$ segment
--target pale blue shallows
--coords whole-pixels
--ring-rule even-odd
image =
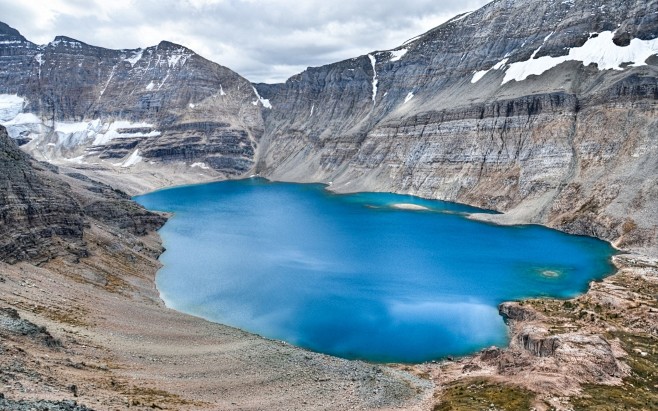
[[[473,352],[487,346],[507,344],[507,330],[496,309],[499,302],[538,296],[571,297],[586,290],[589,281],[604,277],[612,271],[610,259],[614,251],[610,244],[591,238],[568,235],[538,226],[503,227],[469,220],[463,215],[485,211],[462,205],[384,193],[332,194],[319,185],[271,183],[259,178],[168,189],[135,198],[146,208],[176,213],[160,232],[167,251],[160,257],[164,266],[157,275],[157,285],[167,305],[175,309],[313,350],[343,357],[377,361],[416,362]],[[400,203],[423,205],[433,211],[399,210],[391,206]]]

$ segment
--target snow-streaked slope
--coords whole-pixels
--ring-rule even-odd
[[[153,124],[145,122],[133,122],[122,120],[103,122],[99,119],[79,122],[62,122],[45,123],[35,114],[23,112],[26,100],[21,96],[2,94],[0,98],[0,124],[6,127],[10,136],[15,139],[28,139],[30,147],[38,147],[40,152],[49,158],[46,153],[60,153],[64,160],[80,162],[88,155],[93,155],[96,148],[106,145],[116,139],[123,139],[157,137],[162,134],[154,128]],[[124,167],[129,167],[141,161],[141,157],[136,149],[125,162],[118,164]],[[80,157],[81,152],[85,153]]]
[[[376,67],[376,65],[377,61],[375,56],[371,54],[368,54],[368,58],[369,58],[371,63],[373,72],[372,85],[372,99],[373,103],[375,103],[377,94],[378,82]]]
[[[265,108],[272,109],[272,106],[269,100],[262,97],[259,94],[255,87],[251,86],[256,96],[257,100],[256,100],[251,104],[256,105],[257,105],[259,101]],[[220,93],[221,95],[225,95],[225,94],[221,88],[221,84],[220,87]]]
[[[136,149],[121,165],[121,167],[125,168],[130,167],[142,161],[142,157],[139,154],[139,149]]]
[[[406,48],[402,48],[404,49],[394,50],[390,51],[391,55],[391,57],[389,61],[392,62],[399,61],[406,53],[407,55],[408,49]]]
[[[105,124],[102,130],[96,134],[93,144],[95,146],[104,145],[110,142],[111,140],[121,138],[150,137],[156,137],[160,135],[160,132],[154,130],[154,125],[149,123],[141,122],[135,123],[121,120],[123,121],[117,121],[107,124]]]
[[[540,75],[566,61],[578,61],[585,65],[596,64],[599,70],[623,70],[625,65],[635,67],[646,65],[646,60],[651,56],[658,54],[658,39],[649,40],[631,39],[629,46],[618,46],[613,41],[615,33],[611,31],[605,31],[597,34],[593,33],[591,37],[580,47],[570,48],[568,55],[555,57],[547,56],[536,58],[535,57],[543,45],[538,48],[528,60],[507,64],[508,59],[503,59],[490,69],[476,72],[471,79],[471,83],[476,83],[491,70],[505,70],[505,75],[501,84],[505,84],[513,80],[522,81],[533,75]],[[549,39],[550,35],[545,39],[544,43]]]
[[[25,101],[23,98],[16,95],[0,94],[0,122],[4,122],[13,120],[18,114],[22,113]]]

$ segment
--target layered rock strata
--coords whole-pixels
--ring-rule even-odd
[[[264,130],[260,109],[265,104],[249,82],[230,70],[203,58],[185,47],[164,41],[156,46],[132,50],[111,50],[92,46],[68,37],[58,36],[50,43],[40,46],[29,41],[14,29],[2,23],[0,32],[0,121],[8,127],[11,136],[24,145],[24,149],[39,158],[54,162],[90,164],[111,169],[174,163],[214,170],[224,177],[243,174],[252,166],[256,143]]]
[[[601,1],[561,2],[506,0],[492,2],[476,12],[459,16],[397,48],[307,70],[276,86],[256,86],[272,101],[273,109],[267,113],[264,137],[259,148],[256,172],[274,179],[333,182],[332,189],[340,191],[384,190],[457,201],[506,212],[508,221],[546,224],[573,233],[591,235],[614,242],[618,247],[658,253],[657,216],[650,211],[658,208],[657,182],[658,150],[655,115],[658,84],[658,3],[634,1],[617,2]]]
[[[0,126],[0,216],[2,220],[0,227],[0,259],[7,262],[30,261],[41,263],[59,256],[68,256],[75,259],[89,255],[83,236],[85,228],[96,222],[122,229],[134,234],[145,234],[163,226],[165,218],[144,209],[132,201],[129,196],[104,184],[96,182],[83,175],[75,173],[61,174],[56,166],[37,162],[21,151],[13,140],[9,138],[5,128]]]

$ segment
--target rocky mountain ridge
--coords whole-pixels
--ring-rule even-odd
[[[656,176],[658,161],[655,112],[658,93],[658,2],[589,0],[576,2],[502,0],[493,2],[472,13],[461,15],[397,48],[306,70],[275,87],[257,86],[274,107],[265,118],[265,132],[259,149],[255,171],[272,179],[331,182],[333,191],[378,190],[400,192],[467,203],[505,212],[507,221],[546,224],[572,233],[592,235],[614,242],[619,247],[658,253],[658,220],[650,210],[657,209]]]
[[[259,106],[263,104],[249,82],[230,70],[204,59],[185,47],[164,41],[155,46],[137,50],[111,50],[92,46],[61,35],[47,45],[39,46],[28,41],[14,29],[2,24],[0,30],[0,122],[6,125],[11,136],[24,145],[24,149],[39,159],[57,162],[104,165],[110,167],[131,167],[141,162],[180,163],[218,171],[227,176],[242,174],[251,167],[256,144],[263,130]]]
[[[497,0],[471,13],[463,14],[399,47],[309,69],[278,85],[253,84],[222,66],[211,63],[183,47],[166,42],[143,50],[106,50],[62,36],[45,46],[36,46],[7,25],[0,26],[0,120],[24,149],[40,159],[68,164],[110,182],[117,173],[124,182],[133,174],[147,180],[152,175],[186,175],[184,182],[258,174],[277,180],[330,183],[335,191],[384,190],[462,202],[505,212],[496,222],[540,223],[573,233],[591,235],[611,241],[621,248],[658,255],[657,179],[658,149],[655,114],[658,91],[658,2],[594,0],[559,2],[520,0]],[[154,186],[173,184],[178,180],[161,177]]]

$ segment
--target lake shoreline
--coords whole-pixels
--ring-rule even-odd
[[[143,247],[137,252],[123,241],[136,239],[94,225],[86,235],[91,255],[76,262],[56,258],[39,268],[26,263],[14,265],[0,263],[0,299],[2,305],[16,308],[19,321],[27,321],[47,331],[60,345],[50,347],[30,335],[6,334],[2,326],[13,314],[0,311],[0,334],[3,338],[3,349],[15,355],[0,356],[0,367],[7,369],[19,365],[28,373],[15,375],[16,388],[6,388],[3,392],[8,400],[74,400],[91,408],[106,409],[139,409],[216,410],[301,409],[319,407],[341,410],[353,408],[422,410],[430,408],[433,385],[430,381],[384,365],[345,360],[305,350],[280,341],[266,339],[231,327],[211,322],[167,308],[161,299],[155,285],[155,274],[160,265],[154,258],[161,249],[159,237],[154,233],[139,239]],[[29,358],[39,358],[38,365]]]
[[[642,353],[626,353],[617,341],[599,338],[610,325],[602,318],[591,324],[588,318],[575,321],[572,328],[560,333],[549,332],[560,317],[543,311],[543,305],[561,308],[565,301],[572,301],[575,306],[594,303],[616,295],[617,305],[635,304],[626,294],[647,292],[650,288],[640,282],[619,291],[619,279],[640,278],[657,283],[658,261],[630,255],[615,256],[618,272],[600,282],[593,283],[587,293],[573,300],[542,299],[503,304],[503,309],[510,318],[511,341],[509,347],[490,348],[468,356],[416,364],[370,364],[359,361],[350,361],[316,353],[168,309],[161,301],[154,281],[157,264],[154,260],[142,260],[139,271],[125,271],[120,274],[128,282],[112,290],[93,281],[80,279],[89,264],[97,265],[105,252],[101,246],[82,265],[53,260],[41,269],[25,264],[15,266],[3,265],[3,287],[16,301],[4,301],[17,307],[21,316],[47,329],[64,344],[65,351],[53,351],[33,343],[21,342],[21,348],[42,359],[41,374],[57,369],[61,380],[79,387],[77,400],[90,406],[124,407],[127,401],[176,404],[176,409],[258,409],[265,406],[270,409],[285,409],[296,404],[300,408],[314,404],[312,397],[336,410],[360,404],[368,409],[388,409],[429,410],[447,388],[472,385],[473,379],[484,378],[493,380],[498,388],[523,387],[534,391],[542,401],[554,404],[555,398],[576,394],[581,384],[588,381],[616,386],[629,371],[624,358]],[[8,398],[44,398],[44,392],[34,385],[29,394],[6,391]],[[62,298],[75,302],[66,315],[46,316],[49,311],[56,312]],[[558,338],[561,342],[541,355],[535,349],[551,338]],[[56,400],[72,398],[70,392],[52,392],[45,398]],[[102,243],[109,239],[99,231],[88,239]],[[50,289],[48,294],[35,292],[21,284]],[[86,365],[80,369],[68,367],[67,362]],[[252,379],[255,374],[267,376],[265,386],[262,379]],[[46,272],[54,284],[43,283]],[[156,248],[159,240],[154,236],[151,245]],[[533,370],[539,366],[544,368],[540,375]],[[159,394],[145,394],[156,388]],[[343,397],[336,402],[335,391]],[[109,260],[116,261],[119,255],[114,254]],[[637,311],[629,321],[641,316]],[[233,389],[237,382],[243,388]]]
[[[506,328],[498,313],[497,302],[525,296],[572,296],[584,290],[590,280],[600,278],[609,273],[608,261],[613,249],[605,242],[573,236],[537,226],[507,227],[470,221],[463,215],[478,211],[467,206],[387,193],[330,194],[321,185],[274,183],[258,178],[168,189],[135,198],[137,202],[151,210],[162,210],[177,214],[160,231],[167,249],[160,260],[164,265],[158,275],[158,289],[172,306],[186,313],[342,358],[413,363],[475,352],[487,346],[506,344]],[[546,276],[547,270],[561,275]]]
[[[454,400],[461,389],[479,401],[495,402],[479,381],[486,381],[503,395],[517,392],[519,388],[531,390],[533,407],[564,409],[569,402],[590,395],[590,402],[601,396],[581,384],[588,381],[614,391],[622,388],[641,399],[645,385],[630,386],[621,380],[628,377],[628,364],[648,359],[658,364],[641,344],[628,345],[627,335],[648,336],[649,329],[658,329],[658,322],[652,314],[651,294],[658,286],[658,259],[639,255],[620,254],[613,258],[618,271],[599,282],[592,283],[585,294],[570,300],[540,299],[511,304],[523,307],[511,325],[511,346],[498,350],[486,350],[469,356],[413,365],[375,365],[324,356],[170,310],[160,299],[154,281],[158,263],[144,251],[158,249],[160,241],[155,233],[142,241],[147,247],[139,253],[123,245],[123,234],[95,230],[87,239],[92,246],[92,255],[74,265],[57,259],[40,268],[27,264],[3,265],[0,284],[2,305],[16,308],[20,316],[48,329],[54,338],[61,339],[64,349],[51,349],[28,337],[10,335],[2,344],[20,362],[27,354],[41,363],[24,362],[26,373],[14,376],[22,388],[5,388],[6,399],[31,399],[74,400],[92,407],[150,409],[152,404],[180,409],[303,409],[323,400],[326,408],[340,410],[347,408],[429,410],[445,399]],[[564,357],[559,348],[539,355],[529,342],[546,341],[554,336],[563,342],[562,349],[573,347],[580,356]],[[56,372],[58,385],[36,383],[29,375],[41,376],[46,382]],[[605,357],[591,356],[596,349],[607,346]],[[109,280],[89,277],[90,268]],[[598,313],[592,310],[598,303],[603,308]],[[136,257],[139,269],[130,269]],[[77,398],[68,388],[77,386]],[[604,398],[611,403],[616,398],[611,394]],[[580,311],[588,315],[579,319]]]

